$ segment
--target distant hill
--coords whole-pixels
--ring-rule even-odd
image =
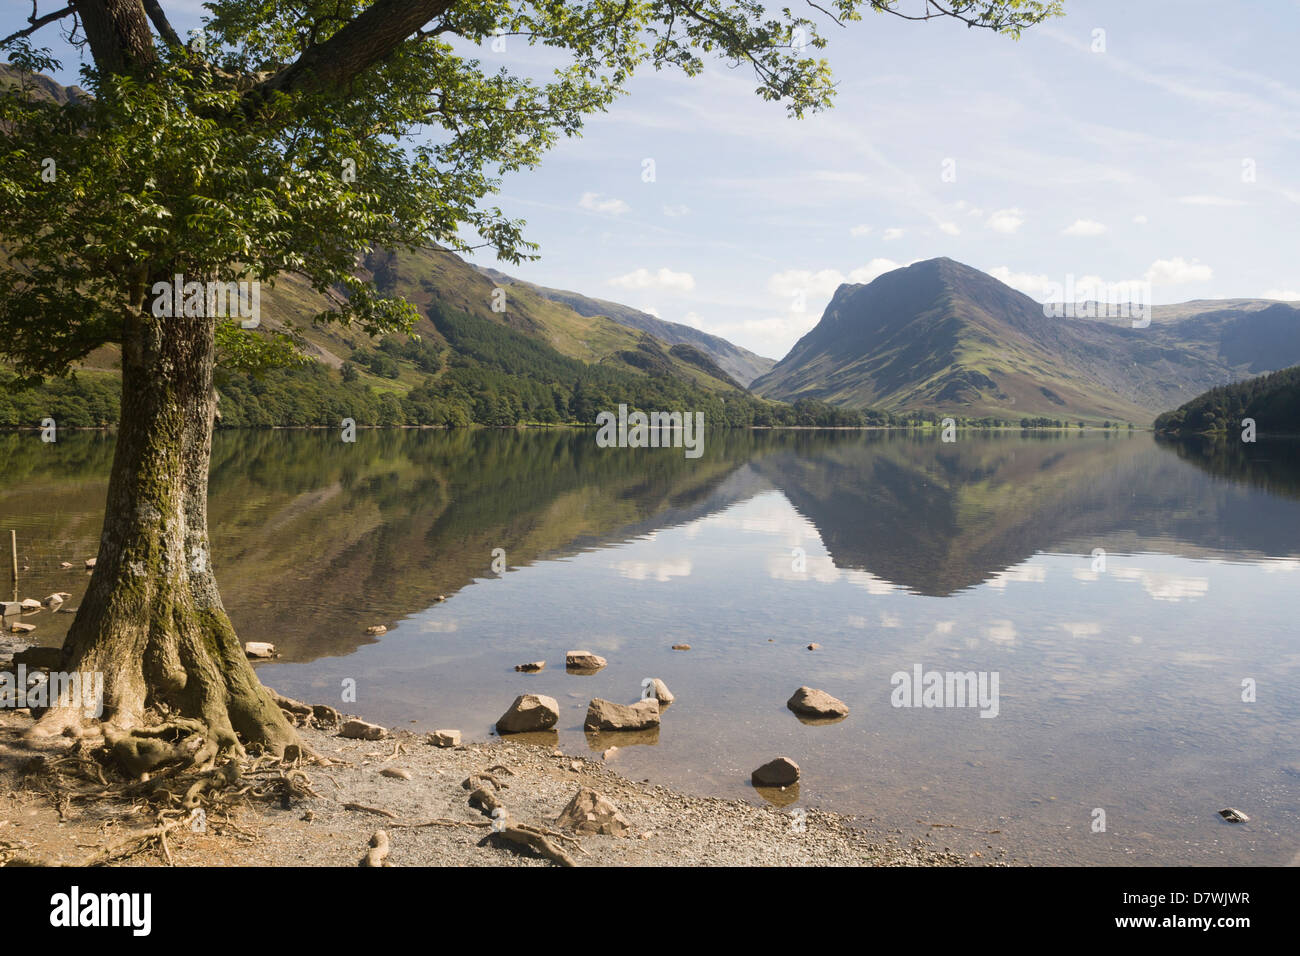
[[[760,395],[787,400],[807,396],[850,407],[876,406],[895,413],[925,410],[971,417],[1078,419],[1150,422],[1157,412],[1213,386],[1256,372],[1300,363],[1300,310],[1286,304],[1245,300],[1157,307],[1150,326],[1142,330],[1103,321],[1046,316],[1043,305],[983,272],[947,258],[938,257],[887,273],[870,283],[840,285],[820,320],[772,370],[750,384]]]
[[[1214,435],[1241,431],[1243,418],[1255,419],[1257,432],[1264,434],[1300,434],[1300,365],[1248,380],[1214,388],[1200,395],[1176,409],[1162,414],[1155,419],[1154,428],[1159,433],[1173,435]]]
[[[517,279],[495,269],[479,267],[480,271],[502,285],[525,286],[542,296],[564,305],[583,316],[605,316],[622,325],[646,332],[671,345],[684,345],[694,347],[706,355],[741,385],[747,387],[754,379],[770,370],[776,364],[775,360],[760,356],[719,337],[683,324],[666,321],[649,314],[618,303],[590,297],[574,292],[543,287]]]

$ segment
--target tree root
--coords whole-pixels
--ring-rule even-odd
[[[384,830],[376,830],[369,842],[369,849],[359,862],[360,867],[377,867],[394,865],[387,860],[390,850],[390,841]]]
[[[546,834],[537,828],[522,824],[515,824],[494,832],[485,837],[483,842],[491,841],[495,838],[515,846],[529,849],[561,866],[572,867],[577,865],[573,858],[562,849],[554,844]]]

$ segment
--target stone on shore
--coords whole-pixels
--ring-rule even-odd
[[[336,726],[340,721],[341,717],[338,711],[334,708],[328,705],[311,705],[312,715],[316,722],[322,726]]]
[[[787,708],[802,716],[817,718],[838,718],[847,716],[850,710],[845,703],[818,689],[801,685],[787,702]]]
[[[643,688],[643,695],[646,691],[650,691],[646,698],[652,697],[658,701],[661,707],[666,706],[674,702],[675,698],[666,685],[661,679],[653,678],[653,688]]]
[[[586,650],[571,650],[566,653],[566,667],[579,670],[599,670],[607,665],[607,660],[603,657]]]
[[[651,698],[643,699],[632,705],[624,705],[597,698],[591,701],[584,723],[584,730],[625,731],[643,730],[658,726],[660,722],[660,706],[658,700]]]
[[[751,781],[755,787],[784,787],[791,786],[799,780],[800,770],[795,762],[785,757],[779,757],[752,771]]]
[[[275,657],[276,653],[274,644],[266,642],[246,642],[244,648],[247,657],[255,659],[269,659]]]
[[[510,707],[496,722],[497,734],[509,734],[542,731],[552,729],[558,721],[559,716],[558,705],[554,698],[542,695],[526,694],[517,697]]]
[[[369,635],[381,635],[387,633],[388,628],[384,625],[380,624],[381,625],[373,625],[366,628],[366,633]]]
[[[631,825],[611,801],[591,788],[581,787],[558,817],[557,823],[560,828],[583,834],[596,834],[618,836],[628,836]]]
[[[436,730],[429,735],[428,740],[430,744],[442,748],[447,748],[456,747],[461,745],[461,731],[452,729],[443,729],[441,730]]]
[[[350,739],[369,740],[379,740],[388,736],[387,728],[358,719],[349,719],[343,723],[339,731],[339,736]]]
[[[409,781],[413,779],[410,771],[403,768],[385,768],[379,772],[382,776]]]

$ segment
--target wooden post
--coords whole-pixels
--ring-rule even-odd
[[[12,577],[14,592],[14,600],[18,601],[18,562],[16,536],[16,530],[11,530]]]

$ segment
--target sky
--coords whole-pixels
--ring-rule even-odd
[[[488,253],[472,259],[533,282],[612,300],[725,337],[760,354],[779,359],[816,323],[839,283],[862,282],[914,261],[945,255],[985,271],[1042,300],[1052,284],[1148,282],[1155,303],[1244,296],[1300,300],[1300,57],[1300,0],[1254,0],[1232,4],[1202,0],[1066,0],[1066,16],[1028,30],[1019,41],[948,21],[910,22],[872,12],[843,28],[828,24],[826,56],[839,84],[834,109],[800,121],[756,96],[752,73],[711,60],[699,77],[647,70],[608,112],[589,119],[582,136],[558,144],[536,169],[507,176],[495,201],[509,215],[527,220],[526,237],[541,245],[538,262],[502,266]],[[483,64],[534,72],[546,57],[517,38],[507,38],[503,52],[482,47]],[[181,32],[199,24],[196,0],[162,0]],[[16,0],[1,0],[0,28],[15,29],[29,8]],[[68,54],[60,81],[76,82],[76,55]],[[55,28],[37,36],[57,48]]]

